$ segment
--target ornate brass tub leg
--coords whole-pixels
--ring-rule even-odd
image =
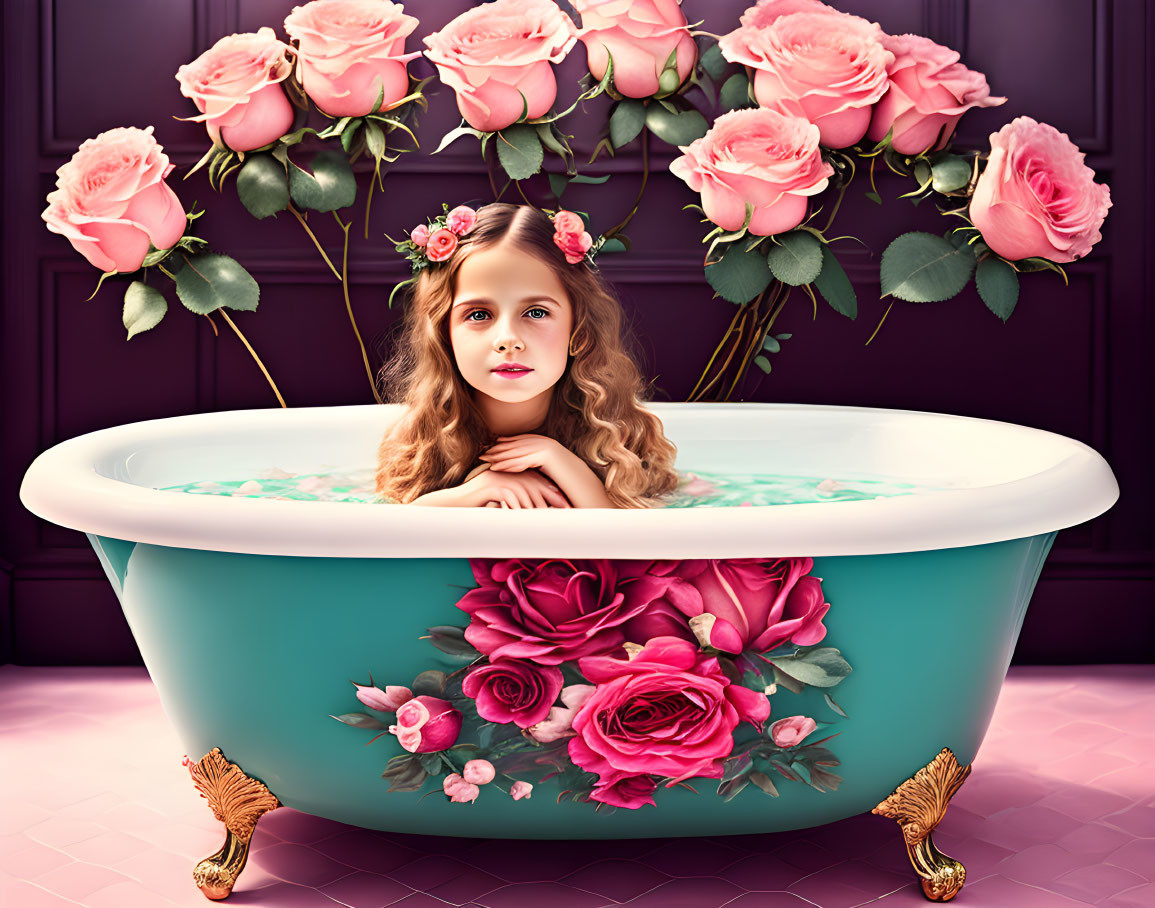
[[[931,834],[943,817],[951,799],[971,771],[971,766],[961,767],[950,749],[945,747],[929,764],[903,783],[871,812],[895,819],[900,824],[911,863],[920,877],[924,896],[933,901],[950,901],[961,889],[965,880],[965,869],[960,862],[941,853],[933,844]]]
[[[197,762],[185,758],[195,786],[209,804],[217,820],[226,824],[226,839],[220,850],[197,864],[193,872],[194,881],[207,898],[217,900],[227,898],[246,863],[251,839],[258,821],[263,814],[282,805],[264,784],[248,776],[235,764],[228,761],[217,747]]]

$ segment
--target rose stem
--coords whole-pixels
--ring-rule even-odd
[[[787,301],[789,297],[789,289],[785,293],[779,303],[777,299],[784,286],[780,282],[773,292],[767,305],[769,310],[767,318],[759,321],[751,338],[751,342],[741,363],[735,377],[726,394],[725,399],[729,400],[736,386],[745,373],[753,356],[761,349],[763,340]]]
[[[725,360],[714,376],[703,388],[701,392],[701,398],[720,380],[732,361],[737,348],[741,345],[751,310],[761,301],[761,294],[758,299],[752,305],[744,303],[737,331],[738,337],[731,345]]]
[[[341,279],[343,292],[349,318],[360,349],[367,374],[375,400],[379,405],[384,402],[378,393],[363,341],[357,325],[351,304],[348,285],[347,266],[349,239],[349,231],[352,221],[347,224],[342,223],[337,213],[333,211],[333,216],[344,232],[344,243]]]
[[[864,346],[868,346],[869,344],[875,337],[885,321],[890,310],[893,305],[894,301],[892,300],[874,332],[864,345]]]
[[[648,131],[644,125],[641,131],[642,165],[642,180],[638,194],[630,212],[624,220],[603,234],[604,237],[609,238],[616,235],[622,231],[636,214],[647,184],[649,168],[648,141]]]
[[[697,383],[686,400],[691,402],[694,401],[699,388],[706,379],[710,369],[729,336],[733,331],[735,326],[745,307],[740,305],[736,311],[729,326],[722,339],[717,346]]]
[[[290,201],[288,208],[297,219],[316,246],[322,257],[337,279],[341,280],[341,275],[337,270],[325,252],[317,238],[313,233],[300,213]]]

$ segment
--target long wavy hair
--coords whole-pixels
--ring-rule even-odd
[[[379,448],[375,487],[379,497],[407,503],[428,492],[460,484],[478,462],[478,455],[496,441],[474,401],[473,390],[458,371],[449,338],[449,320],[459,267],[472,252],[509,240],[546,263],[557,275],[572,305],[573,328],[567,368],[553,390],[544,432],[583,459],[603,483],[615,507],[651,507],[676,487],[675,446],[665,437],[659,418],[640,405],[647,389],[639,369],[625,345],[621,304],[608,285],[587,263],[569,264],[553,239],[554,227],[548,216],[532,206],[494,203],[479,208],[475,225],[446,262],[423,269],[412,286],[397,353],[381,372],[383,399],[406,406],[400,419],[385,433]]]

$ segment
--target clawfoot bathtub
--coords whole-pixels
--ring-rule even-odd
[[[378,406],[225,412],[142,422],[74,438],[41,454],[26,475],[20,496],[31,512],[87,534],[115,588],[150,674],[187,750],[192,779],[228,829],[225,846],[196,868],[197,883],[211,899],[229,895],[260,814],[281,805],[363,827],[409,833],[520,838],[610,838],[768,832],[810,827],[872,810],[897,820],[928,899],[948,900],[966,877],[961,864],[937,851],[929,837],[967,774],[986,731],[1037,579],[1057,531],[1100,515],[1119,495],[1106,461],[1082,442],[1006,423],[929,413],[830,406],[654,404],[678,450],[679,469],[915,482],[934,490],[885,498],[746,507],[637,510],[538,510],[450,509],[179,494],[163,488],[201,479],[248,479],[273,466],[298,473],[371,465],[378,440],[397,410]],[[773,690],[771,718],[806,715],[827,723],[841,784],[807,785],[782,765],[773,798],[759,782],[726,799],[712,777],[657,790],[655,806],[600,812],[590,803],[558,799],[562,787],[542,768],[533,798],[516,800],[488,789],[470,806],[449,801],[434,778],[415,790],[390,792],[381,775],[389,759],[406,753],[389,733],[365,747],[371,733],[332,720],[360,708],[349,682],[406,685],[423,671],[461,669],[462,660],[423,641],[431,627],[469,623],[457,602],[478,583],[470,566],[482,558],[643,560],[809,558],[829,608],[823,642],[854,667],[836,688],[837,715],[821,683]]]

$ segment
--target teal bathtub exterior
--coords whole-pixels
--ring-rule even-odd
[[[716,793],[717,779],[690,779],[694,789],[658,789],[655,807],[595,813],[592,803],[557,802],[558,785],[545,781],[522,801],[486,788],[474,804],[455,804],[440,796],[421,798],[440,781],[427,782],[421,793],[389,793],[381,775],[389,758],[404,752],[390,734],[366,746],[374,732],[349,727],[330,717],[363,709],[350,682],[407,685],[423,669],[455,670],[463,665],[420,639],[432,625],[468,623],[455,602],[476,584],[466,558],[350,558],[244,554],[147,544],[87,534],[116,591],[167,714],[193,761],[215,748],[267,786],[286,807],[362,827],[406,833],[513,838],[614,838],[759,833],[816,826],[869,811],[946,747],[964,767],[975,759],[988,726],[1042,565],[1057,533],[1051,532],[997,543],[896,554],[815,557],[813,567],[831,604],[822,645],[838,648],[854,669],[831,693],[849,718],[837,717],[814,687],[798,695],[781,688],[771,697],[771,720],[801,714],[836,723],[823,734],[840,733],[825,745],[841,759],[839,789],[822,793],[802,783],[779,780],[777,799],[750,786],[726,803]]]

